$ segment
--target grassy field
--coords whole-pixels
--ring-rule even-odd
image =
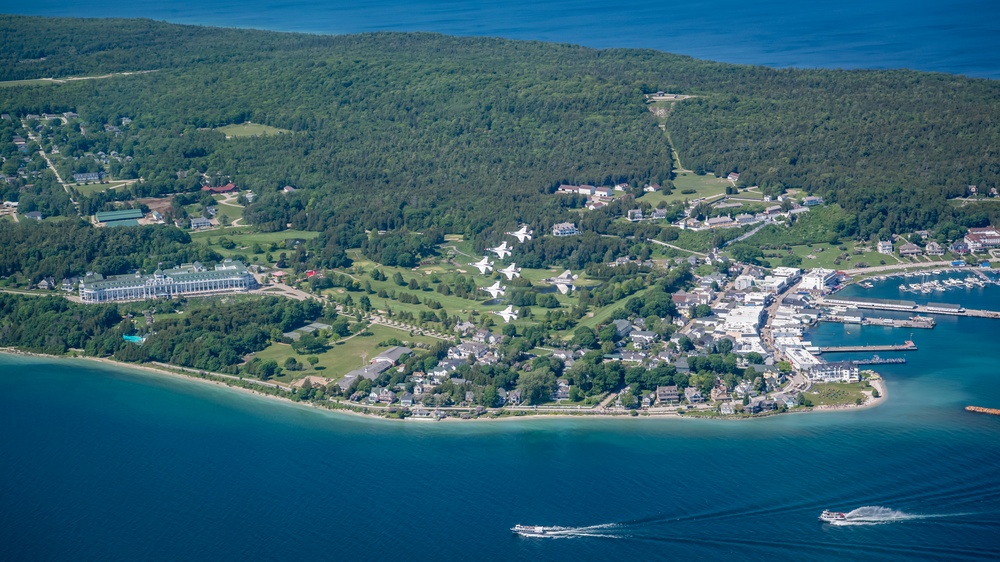
[[[235,220],[242,217],[243,208],[230,205],[225,205],[220,203],[216,205],[218,211],[217,218],[224,216],[229,217],[230,223]],[[225,199],[225,196],[221,195],[214,195],[213,198],[217,201],[221,201]]]
[[[865,395],[861,392],[868,387],[868,383],[864,382],[858,383],[827,383],[814,385],[811,391],[806,393],[808,398],[815,406],[826,405],[851,405],[855,404],[857,399],[865,400]]]
[[[276,380],[286,383],[310,375],[338,379],[348,372],[364,365],[385,348],[379,348],[378,343],[395,338],[407,343],[419,343],[434,344],[439,340],[424,336],[410,336],[407,331],[375,324],[367,329],[373,334],[369,336],[356,335],[344,341],[330,345],[328,351],[317,355],[319,361],[314,369],[306,360],[307,356],[297,354],[288,344],[274,343],[254,356],[264,360],[274,359],[281,367],[288,357],[294,357],[306,367],[301,371],[285,372]],[[366,356],[363,360],[362,355]]]
[[[284,134],[290,134],[291,130],[280,129],[266,125],[249,123],[228,125],[214,129],[223,133],[228,137],[238,138],[241,137],[270,136]]]
[[[129,182],[119,181],[111,181],[107,183],[97,183],[95,182],[87,184],[71,184],[71,187],[84,196],[91,196],[95,194],[120,187],[127,184]]]
[[[863,262],[871,266],[878,266],[883,260],[887,264],[897,263],[894,258],[875,252],[871,245],[858,244],[854,242],[845,242],[836,246],[825,243],[791,246],[791,252],[802,259],[800,267],[808,269],[818,267],[830,269],[849,269],[854,268],[855,264]],[[780,265],[781,257],[787,254],[787,250],[764,250],[764,254],[772,267]],[[861,254],[855,254],[858,250]],[[847,254],[846,259],[843,254]]]
[[[644,193],[640,200],[650,203],[655,207],[661,201],[672,202],[717,196],[725,193],[726,187],[733,184],[727,180],[710,175],[699,176],[693,173],[683,172],[678,174],[673,181],[675,188],[669,196],[662,193]],[[693,193],[681,193],[687,190],[693,190]]]
[[[217,230],[191,233],[192,241],[200,243],[227,257],[239,254],[248,255],[254,243],[259,243],[264,251],[259,257],[262,262],[272,243],[277,244],[280,248],[273,253],[276,260],[279,252],[286,251],[281,245],[287,240],[295,239],[300,240],[309,240],[318,236],[318,232],[311,231],[289,230],[278,232],[261,233],[253,231],[251,227],[239,227]],[[218,241],[222,236],[234,241],[237,245],[234,249],[228,250],[219,246]],[[219,205],[220,211],[227,206]]]

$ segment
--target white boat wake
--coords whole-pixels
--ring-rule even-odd
[[[846,518],[842,520],[832,521],[831,524],[837,526],[878,525],[911,520],[922,519],[940,516],[934,515],[926,515],[910,514],[881,506],[864,506],[856,509],[845,514]]]
[[[616,539],[625,537],[614,532],[615,528],[619,527],[619,524],[603,524],[599,525],[576,527],[562,527],[558,526],[544,527],[544,533],[535,533],[528,531],[522,531],[518,533],[520,536],[532,538],[563,539],[570,538],[583,538],[587,537],[598,538],[611,538]]]

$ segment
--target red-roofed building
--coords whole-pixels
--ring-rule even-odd
[[[221,187],[204,186],[201,191],[206,191],[217,194],[221,194],[234,192],[240,189],[231,182]]]
[[[988,248],[992,248],[1000,246],[1000,234],[995,227],[989,227],[985,228],[970,228],[964,239],[970,250],[974,252],[979,252]]]

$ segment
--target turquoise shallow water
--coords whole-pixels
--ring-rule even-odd
[[[920,350],[908,355],[909,364],[882,368],[891,391],[885,404],[870,410],[792,415],[742,422],[679,420],[540,420],[476,423],[389,422],[330,414],[193,382],[85,362],[0,355],[0,559],[78,560],[304,558],[363,560],[404,556],[445,560],[643,558],[840,559],[994,559],[1000,540],[1000,418],[963,412],[968,403],[1000,407],[996,346],[997,320],[954,319],[916,335]],[[846,341],[896,341],[908,335],[905,331],[824,325],[812,335],[819,344]],[[816,522],[821,509],[853,510],[868,506],[872,524],[836,527]],[[524,539],[507,531],[515,523],[576,527],[562,539]],[[977,304],[997,303],[995,288],[987,288]]]
[[[299,0],[291,3],[268,0],[108,0],[97,3],[66,2],[62,0],[36,0],[22,3],[0,2],[0,12],[73,17],[143,17],[181,23],[321,33],[354,33],[374,31],[429,31],[455,35],[491,36],[578,44],[599,48],[628,47],[649,48],[719,61],[785,67],[862,68],[905,68],[963,74],[977,77],[1000,78],[1000,4],[987,0],[960,0],[944,2],[925,0],[843,0],[836,2],[697,0],[670,2],[643,0],[551,0],[545,3],[527,0],[464,2],[453,0],[385,0],[378,2],[347,2],[343,0]]]

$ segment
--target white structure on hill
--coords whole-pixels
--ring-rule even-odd
[[[257,284],[255,279],[242,262],[227,260],[211,270],[198,263],[164,271],[158,270],[152,275],[126,275],[103,278],[99,276],[89,275],[79,284],[79,296],[84,303],[137,300],[222,293],[243,292],[255,288]]]

